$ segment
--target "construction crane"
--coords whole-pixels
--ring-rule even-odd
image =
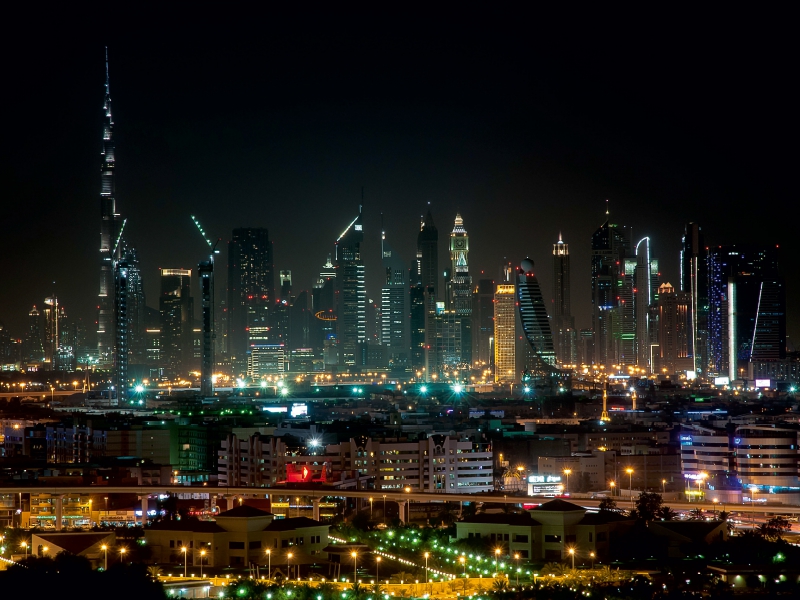
[[[201,393],[203,397],[213,397],[213,389],[214,347],[215,342],[214,323],[214,256],[220,252],[215,248],[221,239],[213,244],[195,216],[190,216],[210,250],[210,255],[208,260],[201,261],[198,265],[198,276],[199,274],[202,300],[202,349],[201,372]]]

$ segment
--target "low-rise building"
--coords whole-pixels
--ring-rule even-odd
[[[284,573],[288,565],[301,566],[315,563],[327,558],[324,548],[328,545],[329,526],[305,517],[275,520],[272,514],[249,506],[243,505],[219,514],[214,521],[203,521],[192,519],[156,523],[145,530],[145,540],[152,549],[155,562],[175,563],[180,564],[185,560],[184,552],[189,553],[189,563],[195,566],[229,567],[240,567],[254,563],[281,569]]]

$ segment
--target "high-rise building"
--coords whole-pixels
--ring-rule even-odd
[[[115,320],[114,327],[113,364],[115,399],[118,406],[128,399],[129,384],[130,340],[129,298],[131,294],[129,264],[124,260],[114,262],[115,287],[114,302],[114,312]]]
[[[243,374],[246,370],[251,330],[268,331],[270,326],[270,317],[269,310],[275,299],[272,243],[269,239],[268,230],[264,228],[241,228],[233,230],[231,239],[228,245],[228,343],[231,361],[235,374]]]
[[[517,319],[516,296],[516,285],[508,283],[496,285],[494,300],[494,363],[495,383],[513,383],[517,380],[516,365],[516,348],[517,334],[516,325]]]
[[[361,254],[361,245],[364,239],[363,226],[363,198],[358,214],[350,223],[336,241],[336,319],[339,350],[339,361],[341,365],[354,366],[359,363],[360,352],[359,345],[367,342],[367,301],[364,263]]]
[[[556,357],[551,329],[545,303],[538,280],[534,271],[534,261],[526,257],[521,263],[520,268],[517,272],[516,285],[516,302],[523,336],[528,345],[525,347],[526,363],[523,370],[533,379],[545,385],[550,385],[549,379],[555,374]]]
[[[112,117],[108,65],[108,53],[106,48],[106,75],[103,111],[104,115],[101,160],[101,188],[100,192],[101,224],[100,257],[100,282],[98,299],[97,335],[98,347],[98,362],[103,365],[110,365],[112,361],[114,338],[114,262],[120,259],[120,245],[116,242],[121,228],[120,215],[116,214],[115,197],[115,143],[113,137],[114,122]]]
[[[658,304],[659,344],[657,350],[658,365],[653,365],[663,373],[671,375],[683,371],[692,370],[693,362],[689,354],[689,342],[690,334],[688,314],[689,314],[690,296],[684,292],[677,292],[671,284],[665,283],[660,286],[658,296]]]
[[[160,352],[162,363],[167,369],[171,376],[182,375],[194,367],[193,360],[194,354],[193,327],[194,313],[193,300],[191,296],[191,269],[161,269],[161,290],[159,306],[161,318],[161,337]]]
[[[636,244],[636,261],[633,296],[636,337],[636,365],[648,373],[652,373],[651,354],[650,309],[655,293],[652,287],[652,263],[649,237],[645,237]]]
[[[25,360],[32,363],[37,363],[41,364],[44,360],[44,352],[41,322],[42,317],[40,312],[34,304],[28,315],[28,329],[24,341],[24,348],[23,352]]]
[[[607,209],[605,223],[592,235],[592,327],[594,335],[594,354],[593,359],[596,364],[607,366],[618,363],[620,358],[627,351],[618,344],[625,339],[622,335],[633,335],[628,330],[633,328],[632,306],[624,307],[623,297],[618,291],[624,287],[626,271],[625,259],[629,257],[631,242],[631,230],[609,222]],[[633,343],[627,353],[632,354]],[[624,310],[616,310],[622,306]]]
[[[198,265],[198,274],[200,282],[202,321],[201,326],[202,331],[201,344],[201,395],[210,398],[213,394],[213,375],[215,363],[214,354],[215,347],[214,332],[214,265],[213,256],[208,260],[201,261]]]
[[[778,360],[786,357],[786,304],[784,280],[778,273],[778,247],[768,247],[745,245],[711,247],[708,256],[709,288],[709,337],[710,373],[718,375],[726,375],[731,379],[750,378],[752,360]]]
[[[129,248],[124,251],[123,259],[126,264],[127,276],[127,319],[129,358],[129,363],[133,365],[146,364],[146,339],[145,335],[146,325],[146,315],[147,309],[141,269],[137,251],[133,248]],[[119,316],[115,314],[115,322],[119,322]]]
[[[691,222],[686,224],[680,254],[680,290],[690,295],[690,326],[689,353],[693,360],[694,370],[698,373],[704,373],[708,368],[709,361],[708,344],[708,282],[707,251],[701,227],[696,223]]]
[[[383,274],[383,282],[381,292],[381,343],[389,348],[389,360],[392,365],[399,367],[408,363],[410,345],[409,328],[409,295],[407,291],[407,277],[408,271],[405,263],[386,240],[385,230],[381,232],[381,247]]]
[[[426,216],[421,219],[420,228],[417,239],[416,268],[409,279],[411,287],[410,292],[411,359],[413,370],[424,370],[426,379],[431,375],[429,363],[431,347],[429,337],[433,333],[438,287],[438,231],[433,221],[431,212],[429,209]]]
[[[471,329],[472,339],[472,362],[473,368],[487,369],[492,367],[494,359],[494,301],[495,285],[492,279],[480,279],[473,290],[472,315],[472,325]]]
[[[557,362],[562,365],[577,363],[577,332],[574,319],[571,313],[571,290],[569,245],[564,243],[560,233],[558,242],[553,245],[554,304],[553,313],[553,336]]]
[[[469,273],[469,238],[463,223],[461,215],[457,213],[452,231],[450,235],[450,269],[446,289],[446,310],[453,311],[460,320],[461,355],[458,362],[468,365],[472,365],[472,279]]]

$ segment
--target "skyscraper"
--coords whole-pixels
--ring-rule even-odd
[[[130,341],[129,317],[130,275],[129,265],[126,260],[114,261],[114,312],[115,320],[114,327],[113,364],[115,397],[117,406],[128,399],[128,384]]]
[[[202,319],[201,358],[201,395],[210,398],[213,394],[213,372],[215,363],[214,356],[215,343],[214,336],[214,266],[213,255],[207,260],[201,261],[198,265],[198,274],[200,282]]]
[[[25,360],[34,363],[41,364],[44,360],[44,352],[41,322],[41,313],[34,304],[28,315],[28,330],[25,335],[23,352]]]
[[[269,331],[270,323],[269,309],[275,298],[272,244],[266,228],[239,228],[233,230],[231,239],[228,245],[228,344],[232,365],[236,374],[245,373],[247,366],[247,356],[251,331],[258,331],[258,335],[262,336]]]
[[[516,324],[517,320],[516,297],[516,288],[514,284],[506,283],[497,285],[494,298],[494,351],[495,383],[513,383],[517,380],[516,365],[516,346],[517,336]]]
[[[731,379],[749,378],[752,360],[776,360],[786,358],[786,303],[784,281],[778,270],[778,248],[748,245],[734,245],[710,248],[708,256],[709,288],[709,340],[710,370],[712,374],[726,375]]]
[[[133,248],[127,248],[123,256],[127,271],[127,316],[128,322],[126,326],[128,330],[129,363],[133,365],[145,364],[146,360],[146,315],[147,309],[141,268],[137,251]],[[119,322],[119,316],[115,315],[115,321]]]
[[[429,364],[431,345],[429,338],[433,331],[438,285],[438,231],[433,221],[431,212],[429,209],[426,216],[421,219],[420,228],[417,239],[416,268],[410,279],[410,302],[411,350],[412,368],[416,370],[424,370],[426,379],[431,375]]]
[[[554,300],[553,317],[554,326],[553,331],[554,344],[557,362],[562,365],[567,364],[577,364],[577,332],[575,326],[574,318],[571,314],[571,302],[570,257],[568,244],[564,243],[560,233],[558,242],[553,245]]]
[[[120,258],[117,240],[120,230],[120,216],[116,213],[115,198],[115,145],[113,137],[114,122],[112,116],[108,64],[108,53],[106,48],[106,80],[105,85],[103,135],[101,158],[101,188],[100,192],[101,216],[100,265],[100,284],[98,298],[97,337],[98,343],[98,362],[103,365],[111,365],[114,339],[114,262]]]
[[[652,372],[650,342],[651,338],[650,325],[650,309],[656,290],[652,290],[652,263],[649,237],[645,237],[636,244],[636,261],[633,298],[634,306],[634,314],[636,333],[636,364],[648,373]]]
[[[473,368],[487,369],[493,365],[494,357],[494,303],[495,285],[492,279],[480,279],[472,292],[473,296],[472,308],[473,308],[471,333],[472,337],[472,359]]]
[[[631,230],[609,222],[607,209],[605,222],[592,236],[591,274],[592,298],[592,325],[594,337],[594,363],[606,366],[617,363],[626,350],[619,345],[625,335],[630,335],[632,340],[633,334],[628,330],[633,328],[632,306],[624,307],[624,303],[618,289],[623,288],[626,271],[625,259],[629,257],[631,242]],[[632,354],[633,343],[627,353]],[[622,306],[625,310],[615,310]]]
[[[337,291],[336,306],[336,318],[339,349],[339,361],[341,365],[354,366],[361,363],[359,358],[361,354],[359,344],[366,343],[367,337],[367,305],[365,274],[365,268],[361,255],[361,245],[363,241],[363,198],[358,214],[350,223],[336,241],[336,287]]]
[[[523,365],[525,371],[529,373],[531,377],[543,383],[547,381],[555,372],[556,357],[551,329],[546,307],[539,283],[534,271],[534,261],[526,257],[521,263],[520,268],[517,272],[516,295],[516,302],[523,334],[527,344],[526,355],[530,356],[529,364]]]
[[[668,374],[674,374],[682,371],[691,370],[693,362],[689,352],[689,343],[690,333],[688,316],[690,308],[690,295],[684,292],[677,292],[670,283],[666,283],[660,286],[658,296],[658,315],[659,331],[658,362],[657,369]]]
[[[686,224],[680,254],[680,290],[690,295],[690,310],[689,314],[690,324],[689,353],[693,360],[694,370],[699,373],[704,373],[708,368],[709,359],[708,348],[708,283],[707,252],[701,227],[696,223],[691,222]]]
[[[454,312],[459,321],[461,346],[459,362],[471,365],[472,361],[472,279],[469,273],[469,239],[461,215],[457,213],[454,223],[454,227],[450,235],[450,267],[449,276],[446,287],[446,310]]]
[[[191,296],[191,269],[161,269],[161,290],[159,306],[161,321],[161,359],[171,376],[183,375],[189,370],[196,367],[193,363],[194,352],[193,345],[193,327],[194,313],[193,300]]]
[[[389,347],[389,359],[393,365],[399,366],[408,362],[410,345],[409,328],[409,295],[407,291],[407,277],[408,271],[405,263],[386,240],[385,230],[381,233],[381,247],[383,274],[383,283],[381,291],[381,343]]]

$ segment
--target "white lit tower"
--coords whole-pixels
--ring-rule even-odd
[[[455,218],[454,227],[450,235],[450,256],[451,262],[449,278],[447,285],[447,309],[455,312],[456,316],[460,321],[461,335],[461,363],[471,364],[472,360],[471,322],[472,310],[472,279],[469,273],[469,239],[461,215],[457,213]]]
[[[395,364],[407,362],[410,347],[409,328],[409,299],[407,278],[408,270],[405,263],[398,254],[387,242],[385,231],[381,231],[381,250],[383,273],[383,280],[381,292],[381,343],[389,348],[390,360]]]
[[[120,215],[116,214],[115,199],[115,145],[113,137],[114,122],[112,116],[108,64],[108,53],[106,47],[106,80],[105,85],[103,135],[101,158],[101,200],[100,285],[98,299],[97,333],[98,337],[98,360],[100,364],[109,365],[113,362],[114,332],[115,321],[114,310],[114,263],[120,259],[119,244],[115,245],[121,226]]]
[[[554,304],[553,315],[553,337],[557,361],[561,365],[577,363],[577,335],[574,318],[571,314],[571,290],[569,245],[563,241],[560,233],[558,242],[553,245]]]

